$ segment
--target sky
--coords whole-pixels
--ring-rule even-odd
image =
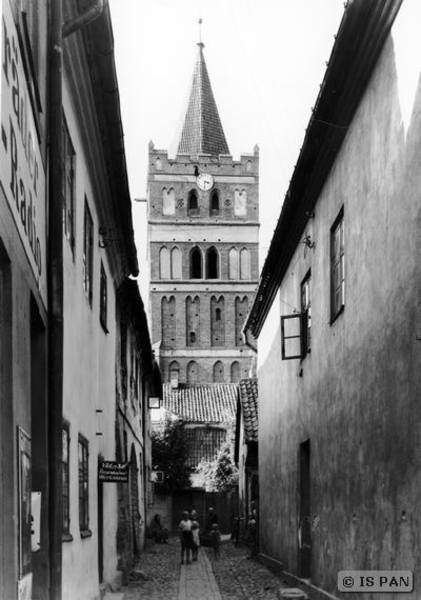
[[[145,204],[134,200],[146,197],[148,157],[148,144],[151,139],[156,148],[170,150],[174,147],[175,137],[185,112],[200,38],[204,45],[204,54],[213,91],[230,151],[235,159],[246,153],[252,153],[256,143],[260,149],[259,201],[260,205],[260,270],[263,264],[303,140],[306,128],[316,101],[344,9],[343,0],[152,0],[109,0],[114,34],[115,53],[130,191],[133,202],[133,218],[140,268],[139,283],[143,299],[147,303],[148,268],[146,262],[147,225]]]

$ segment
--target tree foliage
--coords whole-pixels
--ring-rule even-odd
[[[235,465],[232,444],[230,441],[226,441],[220,448],[213,461],[201,461],[197,469],[197,472],[202,480],[207,491],[231,491],[238,486],[238,470]]]
[[[164,477],[164,481],[159,487],[159,491],[172,493],[174,491],[187,488],[191,486],[190,476],[194,470],[185,463],[188,456],[185,432],[182,421],[172,421],[168,420],[165,425],[164,429],[158,430],[152,432],[152,459],[153,469],[163,471]]]

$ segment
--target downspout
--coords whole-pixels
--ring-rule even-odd
[[[61,600],[62,590],[62,462],[63,378],[63,243],[62,200],[61,196],[62,176],[62,92],[63,70],[63,38],[91,21],[101,14],[103,7],[103,0],[97,0],[79,17],[62,26],[63,11],[62,0],[50,0],[51,12],[49,106],[49,193],[48,202],[49,208],[48,267],[49,338],[49,360],[48,379],[49,401],[49,425],[50,429],[49,444],[49,472],[50,488],[49,492],[50,600]]]
[[[48,268],[49,336],[49,367],[48,371],[49,385],[49,476],[50,480],[49,503],[50,567],[50,600],[61,600],[62,576],[62,486],[61,444],[63,409],[63,234],[61,188],[62,182],[62,70],[63,66],[62,53],[62,0],[51,0],[51,36],[50,59],[49,120],[49,228],[48,247],[49,251]]]
[[[86,25],[90,23],[100,16],[103,10],[104,6],[105,0],[94,0],[94,2],[77,17],[66,22],[63,26],[63,38],[65,38],[72,33],[80,29]]]

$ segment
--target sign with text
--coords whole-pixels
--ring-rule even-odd
[[[46,176],[41,156],[35,119],[24,69],[23,59],[17,31],[9,2],[2,2],[3,12],[0,39],[2,51],[2,68],[0,88],[1,116],[0,131],[0,185],[10,210],[45,306],[47,302],[46,244]]]
[[[104,461],[104,462],[99,463],[98,480],[101,482],[128,482],[129,478],[129,463],[125,462]]]

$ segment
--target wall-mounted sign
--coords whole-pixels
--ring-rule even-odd
[[[149,397],[148,400],[148,408],[151,409],[159,409],[161,405],[161,401],[159,397]]]
[[[99,463],[98,480],[102,482],[128,482],[129,478],[129,463],[125,462],[105,461]]]
[[[0,131],[0,185],[10,210],[45,306],[47,305],[46,242],[46,178],[39,145],[38,135],[30,98],[17,31],[9,2],[3,2],[3,21],[1,29],[2,64],[0,86],[1,116]]]

